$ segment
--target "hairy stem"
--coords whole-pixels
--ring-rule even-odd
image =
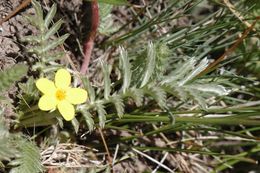
[[[94,45],[94,42],[95,38],[99,23],[99,12],[97,0],[91,2],[91,28],[90,32],[87,37],[85,41],[83,46],[84,58],[83,63],[80,70],[81,74],[85,74],[88,72],[88,68],[90,61],[91,56]]]

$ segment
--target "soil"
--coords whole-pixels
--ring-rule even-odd
[[[17,43],[17,34],[16,36],[17,29],[21,31],[21,15],[18,15],[3,24],[0,29],[1,30],[0,35],[0,68],[3,69],[15,63],[15,60],[17,56],[19,56],[20,51],[20,47]],[[17,6],[19,5],[19,1],[15,0],[7,1],[9,0],[2,0],[0,6],[0,17],[3,18],[9,13]]]
[[[89,4],[88,2],[83,4],[82,0],[76,0],[72,1],[58,1],[54,2],[58,5],[58,10],[54,20],[63,18],[64,24],[60,31],[61,36],[64,33],[69,33],[70,35],[69,39],[65,43],[65,47],[72,59],[75,64],[79,67],[82,60],[82,55],[80,51],[80,45],[84,40],[89,29],[87,20]],[[34,13],[34,11],[30,5],[22,10],[17,14],[4,23],[0,27],[0,68],[2,69],[12,64],[26,61],[26,56],[28,56],[24,50],[23,43],[19,41],[21,37],[37,32],[37,30],[29,24],[23,16]],[[0,18],[4,19],[3,18],[21,4],[24,0],[1,0],[0,5]],[[42,6],[46,12],[48,11],[51,5],[51,1],[46,0],[42,2]]]

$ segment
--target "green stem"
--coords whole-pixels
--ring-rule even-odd
[[[260,125],[260,121],[254,120],[243,119],[235,118],[224,117],[218,118],[208,118],[188,117],[180,117],[176,116],[175,119],[177,123],[191,123],[195,124],[214,125],[246,125],[251,126]],[[170,122],[170,120],[168,116],[151,116],[135,115],[131,115],[127,114],[129,115],[124,115],[122,119],[111,121],[116,123],[139,122],[150,122],[148,123],[157,122]]]

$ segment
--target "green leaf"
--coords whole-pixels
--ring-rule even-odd
[[[195,77],[201,72],[208,66],[208,61],[205,57],[189,74],[179,82],[178,83],[179,86],[182,86],[183,85],[194,78]]]
[[[101,34],[108,36],[112,33],[113,33],[118,30],[118,28],[114,21],[112,17],[111,12],[113,8],[113,5],[102,3],[100,3],[99,6],[100,22],[98,30]]]
[[[188,60],[184,63],[180,63],[180,65],[176,67],[181,67],[179,68],[178,68],[170,73],[170,75],[166,76],[164,80],[160,83],[162,84],[171,83],[181,79],[187,74],[194,68],[196,62],[194,58],[192,58]]]
[[[164,109],[167,107],[166,104],[166,93],[162,88],[154,86],[149,86],[149,87],[145,89],[145,94],[147,94],[153,98],[155,101],[156,99],[156,101],[161,108]]]
[[[22,42],[36,43],[40,43],[42,40],[42,36],[23,36],[21,39]]]
[[[69,34],[66,34],[62,36],[56,39],[57,40],[49,41],[47,45],[35,47],[28,49],[28,52],[32,52],[37,54],[40,55],[49,51],[55,48],[59,45],[63,44],[65,40],[69,37]]]
[[[9,149],[13,146],[10,146],[10,136],[11,136],[6,126],[4,125],[3,120],[3,111],[5,111],[1,109],[1,106],[0,108],[0,161],[7,160],[5,161],[10,161],[12,157],[14,157],[17,152],[17,151],[15,148]]]
[[[101,65],[104,78],[104,98],[108,100],[110,95],[111,89],[111,81],[110,76],[109,65],[104,63],[103,61],[100,61]]]
[[[9,164],[13,165],[18,164],[18,166],[14,168],[9,172],[12,173],[38,173],[43,171],[43,170],[40,159],[41,158],[39,149],[38,149],[34,143],[24,140],[26,139],[21,139],[21,141],[17,144],[18,149],[20,152],[18,158],[17,158]]]
[[[206,68],[208,64],[208,60],[207,59],[203,59],[197,66],[196,64],[197,62],[193,57],[186,62],[178,64],[176,69],[168,75],[159,83],[164,90],[168,93],[179,98],[183,101],[187,101],[188,99],[192,99],[199,103],[202,108],[206,109],[207,105],[205,100],[211,96],[219,95],[217,96],[227,95],[229,92],[226,88],[221,85],[219,85],[219,83],[208,80],[202,79],[198,79],[194,80],[194,76],[195,77],[202,71]]]
[[[53,19],[56,13],[57,9],[57,5],[54,3],[48,13],[46,17],[45,16],[44,24],[47,29],[49,26],[49,25]]]
[[[32,0],[32,4],[34,9],[35,9],[36,15],[35,20],[36,18],[40,30],[43,31],[45,30],[43,18],[43,11],[41,5],[38,1],[34,0]]]
[[[11,145],[10,147],[9,139],[10,141],[9,136],[5,136],[7,137],[0,137],[0,161],[10,161],[12,157],[14,157],[16,153],[17,155],[17,151],[14,147],[13,149]],[[2,133],[1,131],[0,133]]]
[[[49,29],[48,30],[44,35],[43,41],[44,39],[46,41],[47,40],[58,31],[63,23],[64,23],[62,19],[61,19],[57,22]]]
[[[130,88],[132,89],[128,90],[127,96],[129,96],[134,99],[134,101],[136,105],[136,106],[140,107],[138,106],[142,106],[143,102],[143,99],[144,95],[143,90],[135,88]]]
[[[63,57],[65,56],[65,52],[58,51],[56,52],[50,52],[45,54],[47,58],[46,57],[46,62],[49,62],[59,60]]]
[[[111,102],[114,104],[117,112],[117,115],[120,117],[118,118],[122,118],[122,117],[124,113],[124,104],[122,99],[119,95],[115,95],[114,97],[114,95],[110,97]]]
[[[156,56],[154,44],[151,42],[148,43],[147,55],[147,59],[146,66],[145,70],[143,74],[143,79],[141,84],[141,88],[145,86],[149,81],[149,80],[154,72],[154,71],[156,64]]]
[[[113,8],[113,5],[107,4],[99,4],[99,15],[101,19],[103,19],[110,15]]]
[[[26,15],[24,16],[27,21],[32,25],[36,27],[38,29],[42,28],[41,27],[41,23],[37,20],[37,16],[31,15]]]
[[[88,110],[82,110],[81,112],[84,118],[90,132],[92,132],[94,130],[94,126],[95,124],[93,119],[92,116]]]
[[[76,118],[75,116],[74,119],[73,118],[71,122],[74,128],[76,135],[78,133],[79,127],[79,123],[77,119]]]
[[[99,123],[100,127],[103,128],[104,128],[106,120],[106,114],[107,114],[104,108],[104,105],[98,103],[97,105],[96,103],[96,109],[98,113]]]
[[[193,98],[193,99],[197,101],[200,106],[204,109],[208,108],[207,107],[206,99],[202,97],[200,92],[192,90],[189,90],[188,92]]]
[[[155,79],[160,81],[163,77],[167,71],[167,70],[172,69],[172,68],[169,63],[170,60],[171,62],[171,56],[172,56],[169,48],[166,43],[160,42],[159,42],[155,43],[156,63],[155,70],[155,71],[153,75]]]
[[[41,50],[41,53],[46,52],[57,47],[59,45],[63,44],[66,39],[71,35],[69,34],[64,34],[66,35],[62,35],[62,36],[58,38],[53,41],[50,41],[47,46],[43,46],[45,47]]]
[[[220,85],[214,84],[208,84],[204,83],[206,84],[192,84],[187,86],[186,88],[195,89],[203,92],[207,92],[216,94],[220,96],[225,95],[227,95],[229,92],[226,88]]]
[[[129,63],[128,54],[127,56],[127,51],[122,47],[120,47],[120,65],[121,69],[123,72],[123,84],[122,89],[124,94],[129,87],[131,82],[132,71],[131,70],[131,64]]]
[[[165,91],[173,96],[180,98],[180,100],[185,101],[189,98],[189,96],[187,92],[188,91],[185,91],[183,87],[176,87],[175,85],[167,84],[169,85],[164,84],[164,85],[160,87],[164,88]]]
[[[92,87],[90,82],[87,76],[81,76],[81,79],[85,89],[87,90],[90,101],[92,104],[95,100],[95,91],[93,87]]]
[[[0,72],[0,93],[6,90],[15,82],[19,80],[24,76],[26,75],[28,68],[26,65],[22,64],[17,64],[10,68],[5,71]]]
[[[36,88],[35,81],[32,76],[26,81],[26,83],[19,83],[18,85],[20,89],[20,93],[22,93],[18,95],[19,101],[19,110],[24,111],[28,111],[28,105],[34,105],[38,101],[39,95],[39,90]]]

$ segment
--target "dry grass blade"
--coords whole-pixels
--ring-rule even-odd
[[[204,70],[200,73],[197,77],[205,75],[205,74],[214,70],[217,68],[219,63],[226,59],[228,55],[234,51],[243,40],[247,37],[251,30],[253,30],[254,27],[258,21],[259,19],[260,21],[260,16],[258,16],[255,20],[252,25],[245,30],[241,37],[239,37],[235,43],[228,49],[216,60],[212,63]]]
[[[146,158],[155,163],[161,167],[165,169],[171,173],[174,173],[174,171],[162,163],[156,160],[150,156],[134,148],[132,148],[132,150]]]

